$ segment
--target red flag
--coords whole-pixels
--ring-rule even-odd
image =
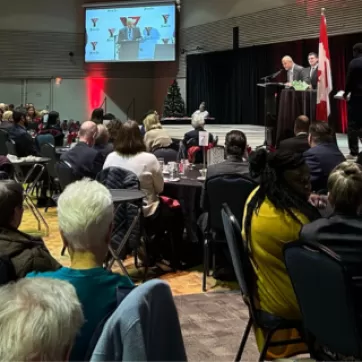
[[[327,121],[330,114],[330,102],[329,95],[333,89],[332,80],[329,46],[328,41],[327,27],[326,18],[324,13],[324,9],[322,9],[320,28],[319,56],[318,75],[317,102],[316,119],[320,121]]]

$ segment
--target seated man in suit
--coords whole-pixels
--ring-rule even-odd
[[[289,56],[284,56],[282,59],[282,64],[287,73],[286,87],[287,86],[292,86],[293,81],[303,81],[307,83],[308,84],[310,84],[310,80],[309,75],[303,67],[294,63],[293,59]]]
[[[31,136],[27,131],[26,111],[22,109],[18,109],[13,112],[13,126],[7,129],[10,139],[15,142],[16,152],[18,157],[24,157],[32,155],[33,156],[38,156],[38,153],[36,149],[35,144]]]
[[[300,115],[295,121],[294,127],[294,131],[295,137],[289,138],[284,140],[280,142],[279,149],[284,151],[288,151],[292,153],[303,153],[310,148],[308,140],[308,135],[310,123],[308,116]]]
[[[82,124],[78,134],[79,138],[79,143],[66,153],[61,156],[61,160],[66,161],[71,165],[77,178],[81,179],[84,177],[95,179],[97,174],[102,170],[105,159],[104,154],[93,148],[97,134],[97,125],[91,121],[87,121]]]
[[[310,172],[312,191],[318,192],[318,191],[327,189],[327,181],[331,172],[336,166],[345,161],[345,157],[341,152],[335,142],[332,130],[326,122],[316,122],[309,127],[309,143],[311,148],[303,154],[305,161],[309,168]]]
[[[106,126],[102,124],[98,124],[100,125],[97,125],[97,136],[95,140],[95,143],[93,148],[103,154],[104,158],[105,159],[112,151],[113,153],[113,144],[109,143],[110,135],[108,130]]]

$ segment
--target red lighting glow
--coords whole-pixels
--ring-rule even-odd
[[[105,78],[86,77],[86,82],[87,91],[88,105],[88,111],[91,111],[90,112],[94,109],[100,107],[103,101],[104,95]]]

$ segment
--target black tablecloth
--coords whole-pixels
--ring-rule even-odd
[[[185,225],[187,232],[188,241],[196,243],[199,241],[197,230],[197,222],[198,218],[201,214],[200,202],[203,182],[197,180],[197,177],[201,176],[199,171],[196,169],[186,173],[187,179],[182,178],[179,182],[168,182],[165,178],[165,182],[163,195],[175,199],[179,201],[181,205],[183,213]]]
[[[278,146],[281,140],[294,136],[294,123],[296,118],[301,115],[305,115],[309,117],[311,121],[315,121],[316,103],[316,90],[296,91],[293,89],[285,89],[281,91],[276,134],[276,145]]]

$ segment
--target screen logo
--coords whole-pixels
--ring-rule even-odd
[[[149,35],[150,37],[151,32],[153,28],[151,27],[146,27],[145,29],[148,37]]]
[[[99,19],[97,18],[92,18],[91,20],[94,28],[95,26],[96,28],[97,23]]]
[[[163,38],[162,40],[164,44],[169,44],[169,40],[171,39],[168,38]]]
[[[96,51],[96,49],[98,42],[92,42],[90,43],[92,46],[93,51]]]
[[[137,26],[138,22],[139,23],[141,16],[133,16],[129,17],[121,17],[120,19],[123,25],[124,26],[126,27],[127,26],[129,22],[131,22],[133,26]]]
[[[169,23],[168,22],[170,15],[168,14],[164,15],[162,15],[163,19],[164,19],[164,23],[165,25]]]
[[[114,36],[115,30],[117,29],[113,28],[109,28],[111,29],[108,29],[110,37],[111,38],[115,37]]]

